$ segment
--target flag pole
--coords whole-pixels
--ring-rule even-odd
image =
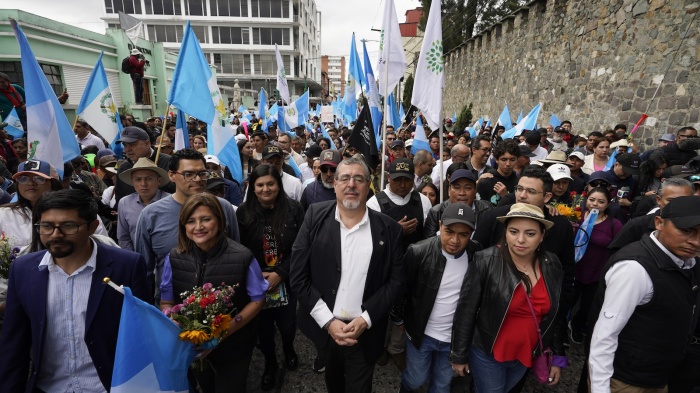
[[[164,120],[162,123],[162,131],[160,137],[160,143],[158,143],[158,146],[156,155],[155,159],[155,163],[157,166],[157,164],[161,150],[162,144],[162,139],[166,132],[167,118],[168,111],[170,106],[168,102],[166,100],[166,106],[165,104],[166,112],[165,110]],[[156,141],[158,141],[158,138],[156,138]]]
[[[440,198],[441,204],[444,200],[444,185],[443,156],[442,151],[443,147],[444,121],[443,122],[444,116],[444,110],[441,110],[441,113],[439,129],[439,165],[440,185],[439,189],[440,191]]]
[[[384,103],[384,112],[382,116],[382,141],[380,155],[381,153],[381,173],[380,186],[382,192],[385,186],[385,162],[386,158],[384,153],[386,149],[386,132],[388,109],[388,63],[385,68],[385,73],[384,86],[385,90]]]
[[[125,294],[123,287],[118,285],[111,281],[109,277],[105,277],[103,280],[103,283],[109,285],[109,286],[123,295]]]

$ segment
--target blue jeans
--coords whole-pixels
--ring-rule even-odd
[[[475,385],[477,393],[506,393],[517,384],[524,375],[527,369],[520,361],[516,360],[501,362],[495,360],[493,356],[487,354],[482,350],[471,347],[469,350],[469,366]]]
[[[449,393],[452,379],[454,373],[449,359],[450,351],[450,343],[439,341],[431,337],[424,335],[419,349],[410,340],[406,339],[406,368],[403,372],[401,378],[401,383],[404,388],[410,391],[415,390],[422,386],[430,378],[428,393],[437,393],[442,392]]]

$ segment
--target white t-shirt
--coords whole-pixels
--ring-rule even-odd
[[[439,341],[450,343],[454,315],[463,281],[467,272],[468,262],[468,256],[466,251],[457,258],[442,251],[442,255],[447,259],[445,267],[436,298],[429,318],[424,333],[429,336]]]

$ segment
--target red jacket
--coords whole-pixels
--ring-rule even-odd
[[[131,68],[132,74],[138,74],[142,76],[144,75],[144,73],[145,59],[143,59],[139,60],[136,56],[132,55],[129,57],[129,61]]]

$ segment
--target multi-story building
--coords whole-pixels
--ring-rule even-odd
[[[345,57],[339,56],[331,56],[323,55],[321,64],[322,70],[328,74],[328,86],[324,86],[330,96],[331,100],[335,97],[341,98],[344,94],[345,80]]]
[[[419,24],[423,11],[422,7],[418,7],[418,8],[406,11],[405,15],[406,19],[405,22],[399,24],[404,49],[407,63],[407,68],[405,73],[405,77],[415,73],[415,68],[417,64],[422,44],[424,32],[419,29]]]
[[[321,14],[317,9],[315,0],[103,0],[105,13],[102,19],[107,22],[109,27],[119,28],[119,10],[142,20],[145,25],[145,39],[162,43],[166,50],[177,52],[183,37],[185,22],[189,20],[205,54],[216,68],[219,86],[230,94],[236,79],[241,89],[241,96],[256,97],[261,87],[265,88],[269,96],[274,96],[275,92],[277,68],[275,53],[275,43],[280,50],[289,84],[290,94],[293,98],[302,94],[308,88],[313,101],[320,101],[321,90],[320,41]]]

